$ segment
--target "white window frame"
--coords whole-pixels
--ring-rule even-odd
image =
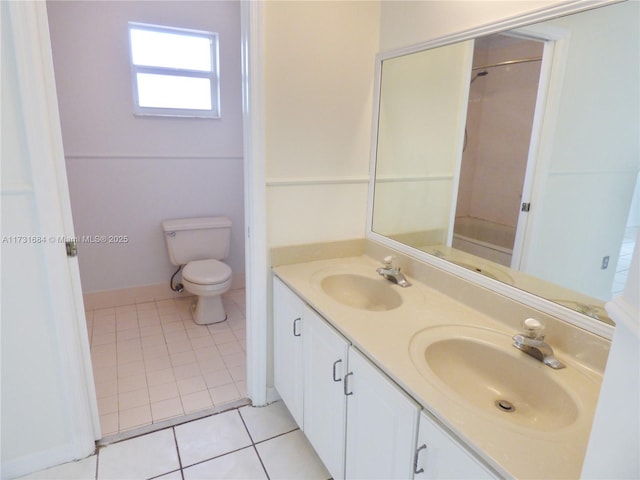
[[[219,57],[219,42],[217,33],[204,31],[132,22],[128,22],[128,36],[134,109],[134,116],[160,116],[183,117],[212,118],[220,118]],[[186,36],[203,37],[209,39],[212,71],[201,71],[177,68],[170,68],[158,66],[135,65],[133,59],[133,52],[130,33],[132,28],[172,34],[182,34]],[[209,79],[211,92],[211,110],[149,107],[140,107],[137,76],[140,73],[154,74],[166,76],[176,76]]]

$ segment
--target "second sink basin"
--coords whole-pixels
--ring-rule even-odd
[[[563,372],[552,369],[513,348],[510,335],[479,327],[453,325],[426,329],[416,334],[411,341],[410,350],[412,361],[423,377],[448,392],[452,392],[461,401],[484,412],[497,420],[532,429],[546,431],[558,430],[573,424],[579,416],[580,408],[570,391],[590,388],[590,381],[568,368]]]
[[[321,281],[321,287],[324,292],[335,300],[350,307],[371,311],[385,311],[394,309],[398,307],[402,304],[402,298],[392,287],[387,281],[381,278],[380,280],[371,278],[356,274],[337,274],[328,276]]]

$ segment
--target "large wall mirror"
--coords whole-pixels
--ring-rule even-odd
[[[569,15],[533,25],[426,48],[379,55],[379,72],[370,225],[373,238],[387,240],[422,258],[472,277],[503,292],[524,291],[593,320],[611,324],[603,305],[623,289],[640,222],[640,34],[640,2],[629,1]]]

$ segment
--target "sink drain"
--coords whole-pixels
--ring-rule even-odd
[[[497,400],[496,399],[495,404],[498,408],[499,409],[504,412],[513,412],[517,409],[516,408],[512,403],[506,400]]]

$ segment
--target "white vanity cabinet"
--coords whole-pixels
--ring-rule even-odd
[[[419,412],[419,406],[392,382],[357,350],[352,346],[349,351],[349,372],[346,377],[347,405],[346,479],[411,479],[413,472],[413,463]]]
[[[304,432],[334,479],[411,479],[419,406],[394,384],[321,317],[308,307],[304,314],[303,354],[304,370]]]
[[[302,343],[303,314],[305,307],[304,302],[275,276],[274,279],[273,289],[274,337],[274,385],[276,389],[300,428],[303,429],[303,372]]]
[[[415,462],[415,474],[414,479],[452,479],[461,480],[466,479],[470,480],[491,479],[499,478],[494,474],[460,444],[455,440],[432,419],[424,411],[420,416],[419,430]]]
[[[433,420],[420,410],[420,406],[325,320],[278,279],[274,277],[274,383],[281,397],[334,479],[422,479],[443,478],[468,479],[497,478]]]
[[[346,401],[343,378],[346,372],[349,343],[314,311],[307,307],[305,311],[305,328],[303,340],[304,386],[304,432],[317,453],[335,480],[344,479],[345,445]]]

